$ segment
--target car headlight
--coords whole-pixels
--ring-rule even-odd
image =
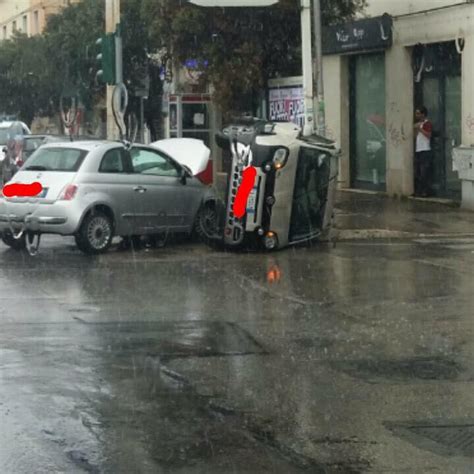
[[[288,157],[288,150],[285,148],[278,148],[275,152],[273,157],[273,161],[275,169],[281,169],[286,164]]]

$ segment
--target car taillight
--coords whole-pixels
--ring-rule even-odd
[[[63,190],[60,195],[59,200],[63,200],[68,201],[72,200],[74,198],[78,188],[77,186],[73,184],[68,184]]]

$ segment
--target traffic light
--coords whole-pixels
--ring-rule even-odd
[[[112,85],[116,85],[116,48],[115,46],[116,38],[114,33],[106,33],[96,41],[96,45],[100,48],[100,52],[97,56],[97,60],[100,68],[97,72],[96,76],[98,80],[106,84]]]

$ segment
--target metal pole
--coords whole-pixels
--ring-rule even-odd
[[[307,136],[311,135],[314,131],[313,85],[312,62],[311,20],[311,5],[310,0],[301,0],[301,22],[302,44],[302,59],[303,79],[305,122],[303,135]]]
[[[140,141],[141,143],[145,143],[145,133],[144,114],[144,97],[140,97]]]
[[[105,33],[115,33],[117,26],[120,22],[120,0],[105,0]],[[107,106],[107,139],[119,139],[120,133],[115,121],[112,110],[112,99],[114,88],[114,86],[107,85],[106,108]]]
[[[313,0],[313,22],[314,28],[315,54],[315,87],[317,95],[316,122],[316,128],[319,135],[325,136],[326,129],[325,120],[324,82],[323,79],[323,66],[322,43],[322,22],[320,0]]]

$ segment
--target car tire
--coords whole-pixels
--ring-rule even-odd
[[[78,232],[75,237],[77,247],[84,253],[93,255],[104,253],[108,250],[112,242],[113,236],[113,227],[112,218],[101,212],[92,212],[85,217]]]
[[[7,230],[2,233],[1,238],[4,244],[17,251],[25,250],[26,246],[26,237],[24,233],[19,239],[16,239],[13,235],[11,231]]]
[[[221,239],[219,235],[219,217],[215,206],[211,203],[207,203],[202,205],[196,216],[192,235],[193,239],[200,241],[208,245],[216,246]]]

